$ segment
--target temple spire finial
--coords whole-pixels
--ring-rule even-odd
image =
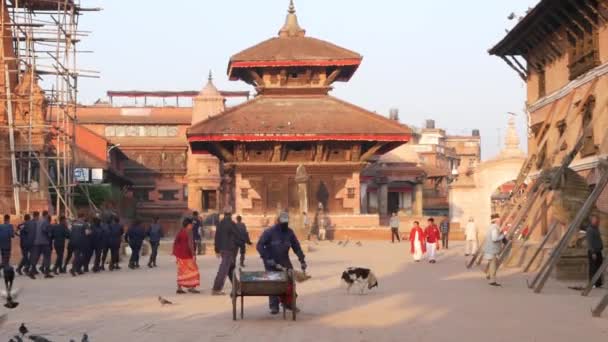
[[[213,78],[212,71],[210,68],[208,76],[208,80],[209,82],[213,81]]]
[[[279,37],[301,37],[305,35],[305,30],[300,27],[298,21],[295,8],[294,1],[290,0],[287,17],[284,25],[279,32]]]

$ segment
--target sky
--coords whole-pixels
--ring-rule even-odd
[[[526,150],[525,83],[499,58],[488,55],[487,50],[501,39],[515,23],[506,19],[511,12],[522,16],[527,8],[536,4],[537,0],[463,0],[424,0],[294,0],[299,21],[309,36],[329,41],[364,55],[363,63],[349,83],[335,83],[333,95],[386,116],[391,108],[399,108],[401,122],[420,128],[426,119],[434,119],[438,127],[445,128],[449,134],[468,134],[475,128],[481,130],[483,159],[491,158],[499,152],[506,129],[509,112],[519,113],[517,123],[523,149]],[[100,71],[100,79],[81,79],[79,101],[87,105],[105,96],[107,90],[195,90],[204,87],[209,70],[213,71],[215,84],[222,90],[254,90],[245,83],[228,81],[226,74],[227,63],[231,55],[276,35],[284,22],[289,0],[283,0],[104,0],[82,0],[82,7],[101,7],[103,11],[87,13],[80,18],[80,29],[92,32],[82,42],[80,49],[94,51],[79,56],[79,67]]]

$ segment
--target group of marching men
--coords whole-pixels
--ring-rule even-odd
[[[139,258],[144,241],[148,238],[151,248],[151,252],[148,267],[156,267],[156,259],[160,242],[163,235],[162,230],[157,217],[147,230],[140,221],[134,221],[126,232],[117,216],[109,215],[101,218],[97,217],[88,218],[84,213],[79,213],[77,219],[69,223],[65,216],[61,216],[54,221],[46,210],[41,213],[35,211],[31,214],[26,214],[22,222],[14,229],[10,215],[4,215],[4,223],[0,225],[0,253],[2,257],[2,270],[10,266],[12,238],[20,238],[21,259],[16,268],[16,272],[21,275],[26,275],[33,279],[41,273],[46,278],[53,278],[53,274],[67,273],[70,263],[69,273],[73,276],[81,275],[88,272],[90,264],[94,273],[105,271],[106,262],[110,254],[109,271],[119,270],[119,254],[123,239],[128,243],[131,250],[131,256],[129,262],[129,268],[134,269],[139,268]],[[51,266],[51,256],[54,250],[56,258]],[[67,254],[64,259],[66,248]]]

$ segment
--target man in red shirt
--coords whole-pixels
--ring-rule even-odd
[[[435,256],[436,252],[439,248],[440,233],[439,229],[435,223],[433,218],[428,218],[428,225],[425,229],[424,234],[426,238],[427,254],[430,263],[436,263]]]

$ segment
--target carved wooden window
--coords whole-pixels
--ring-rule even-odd
[[[174,201],[178,200],[177,196],[179,191],[177,190],[162,190],[158,192],[161,195],[160,200],[163,201]]]
[[[584,30],[578,28],[575,33],[568,33],[568,39],[570,47],[569,54],[569,59],[570,79],[573,80],[600,64],[599,53],[599,37],[597,29],[586,21],[581,20],[580,24]],[[597,23],[597,19],[595,15],[591,18]]]
[[[138,189],[134,191],[134,197],[137,201],[142,202],[147,202],[151,201],[149,197],[149,193],[150,191],[146,189]]]
[[[212,210],[216,210],[217,206],[217,194],[215,190],[203,190],[202,193],[202,208],[204,212],[210,211]]]
[[[352,187],[349,187],[347,190],[347,195],[349,199],[351,199],[355,198],[356,194],[356,189]]]
[[[597,150],[594,139],[593,128],[583,133],[586,134],[584,138],[583,146],[580,153],[583,158],[590,155],[596,154]],[[584,106],[583,111],[582,126],[584,130],[592,121],[593,119],[593,112],[595,108],[595,97],[591,96]]]
[[[544,67],[538,71],[538,97],[541,98],[545,96],[546,94],[546,73]]]

